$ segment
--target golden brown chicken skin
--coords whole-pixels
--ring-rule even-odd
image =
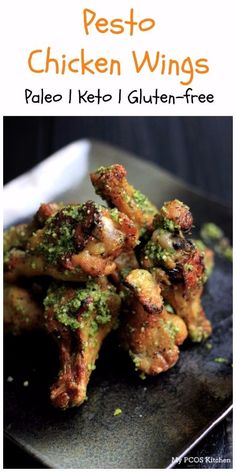
[[[132,219],[139,229],[141,236],[145,230],[151,228],[154,216],[158,211],[156,207],[149,201],[147,197],[133,187],[126,179],[127,172],[123,166],[118,164],[113,165],[108,167],[102,167],[90,175],[91,181],[95,188],[97,194],[99,194],[111,207],[115,207],[120,211],[126,214],[131,219]]]
[[[54,406],[60,408],[65,409],[69,407],[78,406],[86,399],[87,386],[92,372],[95,368],[95,364],[102,342],[107,335],[116,325],[120,307],[120,298],[115,292],[114,287],[110,285],[104,277],[88,282],[84,287],[74,288],[71,286],[52,286],[49,290],[48,294],[44,302],[45,306],[45,321],[48,332],[52,333],[59,346],[61,366],[61,370],[55,383],[51,389],[51,400]]]
[[[4,288],[4,332],[16,335],[20,334],[24,332],[29,332],[43,329],[43,315],[44,309],[42,301],[39,297],[35,296],[32,286],[30,288],[20,287],[16,285],[10,285],[6,284]]]
[[[88,275],[96,277],[110,274],[114,271],[116,266],[114,260],[121,252],[135,247],[138,240],[138,231],[133,222],[125,215],[119,212],[115,216],[111,211],[90,201],[82,205],[69,205],[62,208],[54,215],[46,220],[45,225],[34,233],[28,240],[25,252],[13,250],[9,252],[8,260],[6,264],[5,279],[12,282],[20,276],[49,275],[60,280],[85,281]]]
[[[184,322],[179,316],[168,313],[163,304],[160,287],[150,273],[146,271],[138,269],[130,272],[126,279],[126,282],[131,291],[130,295],[127,297],[121,324],[119,330],[122,345],[129,353],[134,362],[136,369],[142,373],[150,375],[155,375],[167,370],[174,366],[179,357],[179,350],[178,345],[182,344],[187,336],[187,330]]]
[[[193,291],[186,291],[184,284],[180,284],[175,286],[171,285],[167,287],[163,291],[163,295],[168,302],[174,309],[175,311],[185,322],[188,330],[189,336],[193,342],[200,342],[206,339],[211,335],[212,331],[212,327],[210,322],[207,318],[201,302],[201,298],[203,290],[203,286],[200,286]]]

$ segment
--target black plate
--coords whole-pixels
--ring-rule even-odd
[[[106,340],[88,389],[88,401],[79,408],[61,412],[51,408],[48,397],[48,389],[56,374],[58,366],[56,347],[48,337],[40,335],[23,336],[19,338],[5,337],[5,381],[10,375],[15,380],[5,383],[5,433],[45,465],[52,468],[166,468],[174,465],[173,459],[190,449],[210,428],[226,414],[231,403],[232,389],[232,370],[231,361],[232,349],[231,326],[232,294],[232,275],[231,264],[217,256],[215,269],[206,287],[203,302],[206,311],[213,324],[212,349],[205,343],[198,345],[186,342],[182,348],[179,362],[171,370],[156,377],[142,380],[136,376],[127,355],[119,350],[114,342],[114,334]],[[100,144],[95,143],[91,146],[88,163],[88,172],[98,166],[115,162],[124,163],[129,173],[129,180],[144,192],[159,206],[166,200],[174,197],[184,201],[190,206],[195,218],[196,232],[203,222],[212,221],[220,225],[229,237],[231,233],[231,216],[229,211],[218,203],[209,200],[154,165],[136,159],[126,153]],[[57,198],[72,201],[94,198],[92,188],[87,179],[76,188]],[[215,357],[227,358],[227,363],[215,363]],[[122,414],[114,418],[113,413],[116,408],[122,408]],[[26,379],[29,383],[27,388],[23,384]]]

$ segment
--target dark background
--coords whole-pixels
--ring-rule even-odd
[[[35,165],[63,146],[77,139],[86,138],[96,139],[117,146],[134,153],[143,159],[152,161],[200,189],[210,196],[216,198],[229,207],[232,203],[232,117],[227,117],[4,117],[4,182],[6,183]],[[231,457],[232,433],[232,420],[231,416],[219,424],[188,456],[194,456]],[[26,455],[15,446],[7,440],[5,446],[4,468],[42,468],[41,464]],[[193,466],[189,464],[188,468],[201,467],[197,465]],[[217,468],[217,463],[207,466]],[[225,464],[226,469],[233,464]]]
[[[217,198],[226,204],[231,205],[232,183],[232,117],[106,117],[4,117],[4,183],[26,171],[58,149],[75,140],[83,138],[91,138],[103,141],[130,151],[144,159],[153,161],[178,176],[201,189],[206,193]]]

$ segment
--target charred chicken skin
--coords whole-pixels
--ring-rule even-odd
[[[141,236],[146,230],[151,228],[154,216],[158,211],[156,207],[149,201],[147,197],[130,185],[126,178],[127,173],[125,169],[122,165],[116,164],[108,167],[102,167],[90,175],[92,183],[95,187],[96,193],[100,195],[111,207],[115,207],[132,219],[139,229]]]
[[[124,313],[120,329],[120,336],[123,347],[128,351],[135,365],[136,369],[143,374],[154,375],[158,374],[171,368],[177,361],[179,357],[179,350],[178,345],[182,344],[187,336],[187,330],[184,322],[179,316],[168,313],[164,306],[160,286],[149,272],[145,270],[137,269],[130,272],[126,279],[126,283],[130,290],[130,294],[127,297]]]
[[[8,259],[5,264],[6,268],[5,277],[8,281],[15,281],[19,276],[48,275],[60,280],[85,281],[88,275],[96,277],[110,274],[116,269],[114,260],[122,251],[131,249],[137,244],[138,232],[133,222],[124,214],[118,212],[114,215],[113,211],[89,201],[82,205],[69,205],[62,208],[46,220],[44,226],[33,233],[26,245],[25,250],[13,249],[8,253]]]
[[[54,285],[49,289],[48,294],[44,302],[45,308],[45,321],[48,332],[52,333],[59,345],[61,365],[61,370],[57,380],[51,389],[51,400],[54,406],[64,409],[73,406],[79,406],[86,398],[87,386],[91,374],[95,367],[95,363],[98,356],[101,345],[104,339],[107,335],[116,325],[120,308],[120,298],[115,292],[114,287],[107,282],[106,278],[102,277],[94,281],[89,281],[83,288],[73,288],[72,286],[58,285]]]

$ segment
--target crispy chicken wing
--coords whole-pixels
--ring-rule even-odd
[[[116,325],[120,307],[120,297],[116,294],[113,286],[108,283],[105,277],[100,277],[96,281],[90,280],[83,288],[61,285],[55,285],[50,288],[47,296],[44,302],[45,306],[45,321],[48,331],[53,334],[59,345],[61,365],[61,370],[57,380],[51,389],[51,399],[54,406],[64,409],[73,406],[79,406],[86,398],[87,385],[92,371],[95,367],[95,363],[102,343],[104,339],[107,335]]]
[[[126,215],[119,212],[115,215],[109,210],[90,201],[82,205],[69,205],[62,208],[45,221],[43,228],[36,230],[28,240],[25,252],[13,249],[8,254],[5,276],[7,281],[13,281],[20,276],[49,275],[60,280],[70,280],[85,281],[88,275],[99,276],[111,274],[116,268],[114,260],[122,251],[132,249],[138,242],[138,231],[134,224]]]
[[[184,232],[190,231],[192,224],[192,216],[187,207],[176,199],[172,201],[165,203],[160,212],[155,219],[154,224],[155,229],[150,239],[144,248],[141,257],[141,265],[146,269],[152,270],[156,268],[161,268],[165,273],[169,283],[164,284],[163,295],[173,307],[176,313],[184,319],[187,325],[191,339],[194,341],[200,341],[211,335],[211,324],[206,318],[201,302],[202,289],[206,276],[206,270],[204,262],[206,259],[203,252],[199,250],[193,242],[184,236]]]
[[[127,173],[125,169],[122,165],[116,164],[108,167],[102,167],[90,175],[92,183],[94,186],[97,194],[107,201],[108,205],[116,208],[124,213],[135,222],[140,231],[140,236],[144,233],[146,229],[151,229],[154,216],[158,211],[156,207],[140,191],[135,189],[132,185],[129,184],[126,178]]]
[[[192,341],[196,342],[200,342],[207,338],[211,335],[212,331],[212,327],[210,321],[206,317],[201,301],[201,297],[203,289],[203,286],[200,286],[193,291],[186,291],[184,284],[180,284],[175,286],[171,285],[167,287],[163,291],[163,295],[168,302],[174,309],[177,314],[184,320],[187,326],[189,335]]]
[[[13,249],[25,249],[29,238],[32,236],[33,232],[42,227],[43,227],[47,219],[54,215],[60,208],[61,204],[53,203],[49,203],[47,204],[41,204],[37,212],[33,218],[32,222],[23,224],[19,224],[11,227],[4,232],[4,255],[7,260],[9,252]]]
[[[182,344],[187,336],[187,330],[184,322],[179,316],[168,313],[163,304],[160,287],[152,276],[148,271],[138,269],[131,271],[126,278],[126,282],[131,291],[130,295],[127,298],[120,330],[121,341],[123,346],[129,353],[135,364],[137,370],[145,374],[154,375],[169,369],[177,362],[179,355],[178,345]]]

